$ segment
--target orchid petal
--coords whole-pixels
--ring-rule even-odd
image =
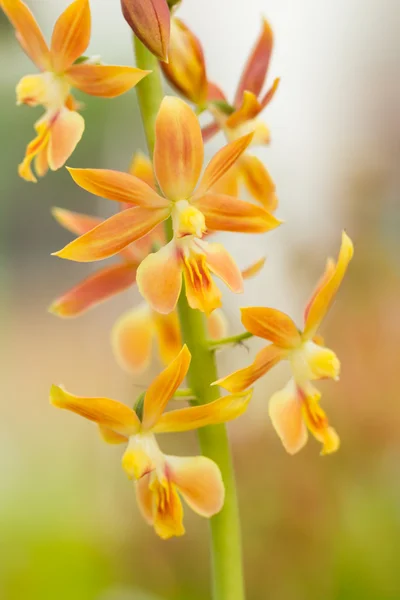
[[[136,489],[138,505],[144,518],[149,524],[154,526],[154,529],[158,536],[165,540],[175,536],[182,536],[185,532],[183,524],[183,509],[182,504],[176,489],[175,485],[166,478],[160,480],[149,473],[136,482]]]
[[[246,392],[222,397],[212,402],[206,404],[170,411],[162,414],[159,418],[153,429],[154,433],[177,432],[189,431],[210,425],[214,425],[227,422],[237,418],[245,412],[252,396],[252,389]]]
[[[308,339],[312,338],[315,334],[320,324],[327,312],[334,299],[345,274],[354,251],[352,242],[345,232],[342,233],[342,242],[338,260],[334,269],[332,262],[328,262],[325,272],[310,300],[305,312],[305,326],[304,333]]]
[[[154,380],[147,390],[144,401],[142,425],[144,430],[153,430],[159,420],[169,401],[183,381],[189,368],[191,359],[191,354],[185,344],[178,355]]]
[[[54,28],[51,43],[51,54],[54,72],[62,73],[68,69],[85,51],[89,44],[91,32],[91,15],[90,11],[89,0],[74,0],[61,15],[57,21]]]
[[[56,407],[69,410],[119,434],[128,437],[137,433],[140,428],[140,422],[135,412],[123,403],[108,398],[90,397],[83,397],[72,395],[59,386],[53,385],[50,392],[50,402]]]
[[[17,169],[20,176],[27,181],[34,182],[38,182],[31,168],[31,163],[35,158],[43,153],[47,153],[48,146],[50,138],[50,127],[48,121],[44,121],[36,125],[37,137],[30,142],[27,147],[24,159]]]
[[[128,91],[139,83],[150,71],[143,70],[133,67],[123,66],[93,65],[85,63],[71,66],[68,71],[68,79],[71,81],[72,85],[87,94],[107,98],[113,98],[121,95]]]
[[[51,211],[53,216],[59,224],[72,233],[76,235],[81,235],[89,231],[104,221],[99,217],[83,214],[56,207],[52,207]]]
[[[253,197],[262,204],[264,208],[270,212],[272,212],[276,210],[278,203],[277,197],[275,193],[275,185],[269,173],[260,160],[254,156],[246,154],[241,157],[239,166],[240,170],[240,174],[244,181],[245,186]]]
[[[169,205],[168,201],[161,197],[146,183],[137,177],[130,174],[117,171],[102,169],[79,169],[67,168],[73,179],[80,187],[93,194],[107,199],[125,203],[153,208],[164,208]]]
[[[129,169],[129,173],[139,179],[143,181],[154,190],[156,189],[156,183],[152,164],[150,160],[147,156],[140,152],[136,152],[133,158]]]
[[[279,226],[281,222],[268,212],[262,208],[253,204],[222,194],[218,194],[208,193],[192,203],[205,215],[207,229],[215,231],[224,231],[250,233],[261,233],[269,231]]]
[[[267,346],[258,352],[254,361],[249,367],[235,371],[235,372],[213,383],[213,385],[217,385],[222,387],[232,393],[238,393],[243,391],[264,375],[274,366],[284,358],[286,353],[283,349],[273,344]]]
[[[159,209],[153,210],[138,206],[118,213],[109,218],[90,231],[74,240],[58,252],[53,253],[54,256],[78,262],[92,262],[110,257],[120,252],[131,243],[147,234],[155,227],[168,217],[168,209]]]
[[[261,111],[262,107],[255,94],[249,91],[245,91],[243,94],[242,102],[240,106],[227,118],[226,123],[226,127],[230,129],[234,129],[247,122],[255,118]]]
[[[206,323],[207,330],[208,334],[208,338],[212,340],[217,340],[227,336],[228,332],[228,323],[225,314],[221,310],[217,309],[207,318]]]
[[[74,151],[82,136],[85,128],[85,122],[82,116],[78,113],[64,108],[60,112],[51,125],[51,133],[49,141],[48,154],[48,162],[50,169],[54,171],[60,169],[65,163]]]
[[[165,315],[153,311],[153,317],[152,317],[158,344],[158,349],[161,359],[164,364],[169,364],[178,355],[180,350],[182,347],[182,343],[179,320],[177,312],[175,310],[167,315]]]
[[[246,280],[250,279],[255,276],[262,270],[264,266],[266,261],[266,257],[264,257],[253,263],[243,270],[242,271],[242,277],[245,281]]]
[[[99,425],[99,432],[102,438],[106,443],[114,445],[125,443],[129,440],[126,436],[119,434],[108,428],[101,425]]]
[[[205,126],[201,129],[203,141],[205,143],[210,140],[218,133],[220,129],[220,125],[217,123],[213,122],[208,125]]]
[[[54,314],[61,317],[75,317],[83,313],[97,305],[126,290],[135,282],[136,269],[131,264],[118,264],[101,270],[91,275],[53,302],[48,310]]]
[[[129,372],[138,373],[144,371],[150,365],[151,357],[153,330],[151,316],[147,305],[126,312],[115,322],[112,332],[112,346],[114,355],[121,367]]]
[[[204,152],[200,125],[194,112],[186,103],[178,98],[167,96],[162,101],[156,120],[156,138],[154,154],[154,169],[158,182],[166,197],[175,201],[190,198],[197,183],[202,169]]]
[[[335,429],[330,426],[326,415],[320,406],[319,402],[321,395],[319,391],[309,383],[308,385],[297,389],[302,402],[302,412],[304,420],[310,431],[319,442],[323,444],[321,454],[324,455],[330,454],[338,450],[340,445],[340,439]]]
[[[137,276],[137,283],[139,291],[154,310],[163,314],[167,314],[175,309],[180,293],[182,285],[182,272],[181,267],[176,250],[175,243],[172,241],[158,251],[147,256],[138,267]]]
[[[209,315],[222,304],[221,299],[222,294],[211,277],[211,273],[207,263],[207,258],[205,253],[190,252],[189,254],[183,256],[183,272],[185,284],[185,291],[189,306],[193,309],[197,309]]]
[[[241,309],[241,317],[244,327],[252,334],[268,340],[284,349],[294,348],[301,343],[301,335],[292,319],[284,313],[275,309],[263,307],[247,307]]]
[[[212,273],[213,273],[218,277],[235,293],[243,293],[243,281],[241,272],[233,259],[221,243],[209,243],[204,245],[204,250],[206,257],[207,265]]]
[[[308,438],[308,434],[306,426],[304,422],[302,408],[302,401],[298,394],[294,381],[290,380],[286,387],[273,395],[269,402],[269,414],[273,425],[286,450],[290,454],[294,454],[303,448],[306,443]]]

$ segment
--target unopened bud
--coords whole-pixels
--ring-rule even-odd
[[[146,47],[158,58],[162,61],[168,60],[168,51],[170,32],[170,12],[168,4],[166,0],[121,0],[122,11],[125,19],[135,34]]]

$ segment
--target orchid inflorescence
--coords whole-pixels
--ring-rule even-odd
[[[154,435],[192,430],[229,421],[244,413],[252,396],[251,386],[281,360],[289,360],[292,376],[286,387],[272,396],[269,403],[270,419],[286,450],[293,455],[305,445],[309,430],[322,445],[322,455],[334,452],[339,446],[339,438],[319,404],[321,395],[314,383],[324,379],[339,379],[339,358],[326,346],[317,331],[342,281],[354,250],[350,238],[344,232],[338,261],[329,260],[305,311],[303,331],[299,330],[291,318],[273,307],[242,307],[242,322],[248,333],[271,342],[258,353],[252,364],[209,384],[223,387],[231,394],[208,401],[190,389],[179,389],[189,371],[198,342],[186,340],[180,322],[179,303],[205,315],[204,325],[210,353],[236,340],[227,336],[227,321],[221,309],[221,293],[213,278],[219,277],[233,293],[241,294],[245,280],[261,271],[265,259],[259,257],[253,265],[237,265],[223,245],[212,240],[215,231],[261,234],[276,228],[282,223],[274,214],[278,204],[274,182],[261,161],[247,150],[253,146],[270,144],[270,131],[260,117],[277,92],[279,78],[263,91],[273,49],[273,33],[266,19],[241,76],[232,104],[218,85],[209,80],[202,43],[175,13],[180,2],[161,0],[122,0],[122,13],[138,38],[159,61],[164,76],[181,97],[165,96],[161,102],[154,123],[155,144],[151,158],[136,152],[128,172],[87,168],[67,168],[74,182],[86,191],[116,203],[116,213],[105,219],[54,207],[55,220],[77,237],[54,255],[77,262],[93,262],[116,256],[117,263],[101,268],[53,301],[49,311],[64,318],[77,316],[136,284],[144,303],[121,316],[112,330],[112,345],[118,362],[130,372],[141,372],[150,365],[154,340],[165,367],[132,407],[108,398],[78,397],[55,385],[51,389],[51,403],[95,422],[106,443],[127,445],[121,463],[128,477],[136,482],[137,499],[143,516],[163,539],[184,534],[181,496],[194,511],[208,518],[222,510],[224,499],[224,480],[218,464],[206,456],[182,457],[164,455]],[[20,0],[0,0],[0,5],[13,26],[19,43],[41,73],[23,77],[17,86],[17,104],[43,107],[44,115],[35,123],[36,137],[28,146],[18,174],[30,183],[64,166],[84,133],[84,121],[79,111],[82,106],[71,93],[76,88],[90,95],[111,98],[127,92],[151,72],[131,66],[109,66],[84,55],[91,36],[90,0],[74,0],[57,20],[49,47],[30,9]],[[221,130],[228,141],[203,169],[204,143]],[[167,405],[178,397],[187,396],[190,406],[166,412]],[[206,125],[200,126],[199,114],[210,116]],[[251,201],[241,200],[241,192],[247,193]]]

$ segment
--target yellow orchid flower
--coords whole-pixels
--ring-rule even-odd
[[[157,444],[155,433],[188,431],[212,424],[217,424],[234,419],[244,412],[250,400],[251,392],[223,397],[211,403],[164,412],[168,404],[187,374],[191,357],[185,345],[180,353],[168,367],[157,376],[145,393],[143,401],[134,410],[120,402],[106,398],[79,397],[69,393],[59,386],[52,385],[49,399],[53,405],[76,413],[96,423],[105,441],[114,444],[128,444],[122,459],[122,465],[129,478],[136,480],[136,489],[139,506],[146,521],[153,525],[157,534],[164,539],[184,534],[182,506],[179,493],[191,508],[203,517],[211,517],[222,509],[224,498],[224,487],[218,466],[208,458],[201,456],[187,458],[164,455]]]
[[[106,170],[84,169],[68,169],[76,183],[93,194],[127,204],[132,207],[113,216],[69,244],[54,255],[79,262],[90,262],[113,256],[154,229],[159,224],[171,216],[174,230],[174,238],[170,243],[145,258],[137,269],[137,282],[140,292],[154,310],[166,315],[174,310],[181,291],[183,274],[189,305],[209,314],[221,304],[221,295],[210,274],[219,276],[235,294],[242,292],[243,284],[241,272],[221,244],[209,243],[202,239],[206,231],[222,231],[256,233],[266,232],[278,226],[281,222],[262,208],[227,195],[215,193],[211,190],[215,184],[244,151],[250,142],[252,133],[223,147],[208,164],[196,190],[203,164],[204,150],[199,122],[192,109],[179,98],[164,97],[155,124],[156,140],[153,160],[154,171],[163,196],[142,180],[130,174]]]
[[[132,67],[92,64],[88,61],[76,64],[88,46],[91,33],[91,17],[89,0],[76,0],[61,14],[54,27],[50,46],[49,48],[32,13],[22,0],[1,0],[0,6],[16,30],[16,36],[23,49],[40,70],[41,74],[24,76],[16,87],[17,104],[25,104],[29,106],[43,106],[46,112],[35,124],[37,137],[28,144],[25,157],[19,168],[19,175],[27,181],[37,182],[36,177],[32,170],[31,165],[34,160],[36,175],[41,178],[50,169],[54,171],[62,167],[73,152],[83,134],[85,125],[83,117],[77,112],[79,105],[71,94],[71,89],[76,88],[90,95],[111,98],[121,95],[137,84],[148,72]]]
[[[266,373],[281,360],[285,359],[290,362],[293,378],[285,388],[273,396],[270,401],[270,414],[272,422],[287,451],[293,453],[299,451],[307,441],[307,427],[323,445],[323,454],[335,451],[339,445],[339,439],[336,433],[329,425],[325,414],[319,406],[320,394],[311,382],[326,378],[337,380],[340,372],[340,362],[334,352],[324,346],[322,341],[317,335],[317,331],[337,292],[353,254],[353,245],[347,234],[343,232],[341,247],[337,263],[329,259],[324,273],[305,310],[304,329],[301,333],[289,316],[275,309],[259,307],[242,308],[242,323],[250,333],[273,342],[258,353],[253,364],[230,375],[215,383],[232,392],[243,391]]]

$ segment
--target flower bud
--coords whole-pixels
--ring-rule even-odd
[[[170,32],[170,11],[166,0],[121,0],[122,11],[125,19],[135,34],[146,47],[158,58],[162,61],[168,60],[168,51]]]
[[[171,34],[169,52],[169,62],[161,65],[165,76],[169,82],[189,100],[198,105],[202,105],[206,101],[207,95],[207,80],[205,62],[202,48],[198,39],[180,19],[176,18],[171,18]]]

